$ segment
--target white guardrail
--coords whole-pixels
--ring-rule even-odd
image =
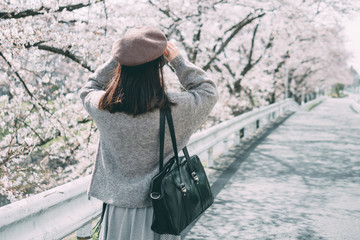
[[[90,175],[54,188],[33,196],[7,205],[0,208],[0,239],[9,240],[48,239],[61,239],[77,231],[77,236],[86,239],[91,235],[91,222],[98,217],[101,211],[102,203],[94,198],[88,200],[86,194],[88,185],[90,180]],[[276,119],[289,110],[294,110],[299,107],[291,98],[277,103],[242,114],[230,120],[221,123],[215,126],[193,135],[190,140],[187,146],[191,154],[196,154],[204,161],[204,165],[208,166],[212,166],[214,157],[222,153],[226,153],[231,146],[239,144],[241,140],[246,138],[258,129],[263,127],[269,122]]]

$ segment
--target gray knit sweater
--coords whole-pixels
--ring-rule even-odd
[[[113,113],[103,110],[99,110],[97,106],[101,96],[105,93],[104,89],[112,79],[117,64],[116,60],[111,59],[96,70],[89,78],[86,84],[81,90],[80,95],[85,108],[94,120],[98,128],[100,135],[95,164],[88,192],[88,197],[92,196],[106,203],[121,207],[136,208],[151,206],[150,191],[150,179],[158,173],[159,149],[159,110],[145,113],[135,117],[121,112]],[[182,85],[187,91],[179,93],[170,92],[166,93],[171,101],[178,104],[172,108],[176,137],[179,150],[185,146],[192,134],[205,120],[218,99],[218,93],[214,82],[209,79],[204,71],[186,60],[179,54],[171,63]],[[173,155],[170,134],[166,126],[164,153],[164,162],[168,161]]]

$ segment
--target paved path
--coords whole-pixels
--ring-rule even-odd
[[[348,99],[329,99],[309,112],[298,111],[266,137],[243,162],[238,170],[217,196],[214,204],[199,220],[187,235],[185,239],[312,239],[327,239],[352,240],[360,239],[360,115],[352,110]],[[235,156],[242,156],[239,152]]]

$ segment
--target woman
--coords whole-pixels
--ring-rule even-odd
[[[158,173],[159,155],[159,128],[160,108],[171,107],[179,150],[185,146],[191,135],[207,117],[218,99],[218,94],[215,84],[207,76],[203,70],[185,60],[176,46],[167,41],[165,35],[158,29],[151,27],[142,27],[129,30],[124,37],[114,43],[110,60],[95,71],[82,89],[80,95],[85,108],[94,120],[100,133],[100,137],[96,159],[88,194],[102,201],[107,203],[99,239],[146,240],[160,238],[151,229],[153,210],[151,206],[150,191],[150,179]],[[164,56],[175,70],[180,82],[187,91],[179,93],[166,92],[163,77]],[[170,136],[167,128],[165,133],[164,162],[168,161],[173,155]],[[166,236],[162,235],[160,239],[180,239],[180,236]]]

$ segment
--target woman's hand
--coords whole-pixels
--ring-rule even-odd
[[[179,50],[175,45],[168,41],[167,44],[166,50],[165,50],[164,54],[166,59],[170,62],[177,56],[179,55]]]

